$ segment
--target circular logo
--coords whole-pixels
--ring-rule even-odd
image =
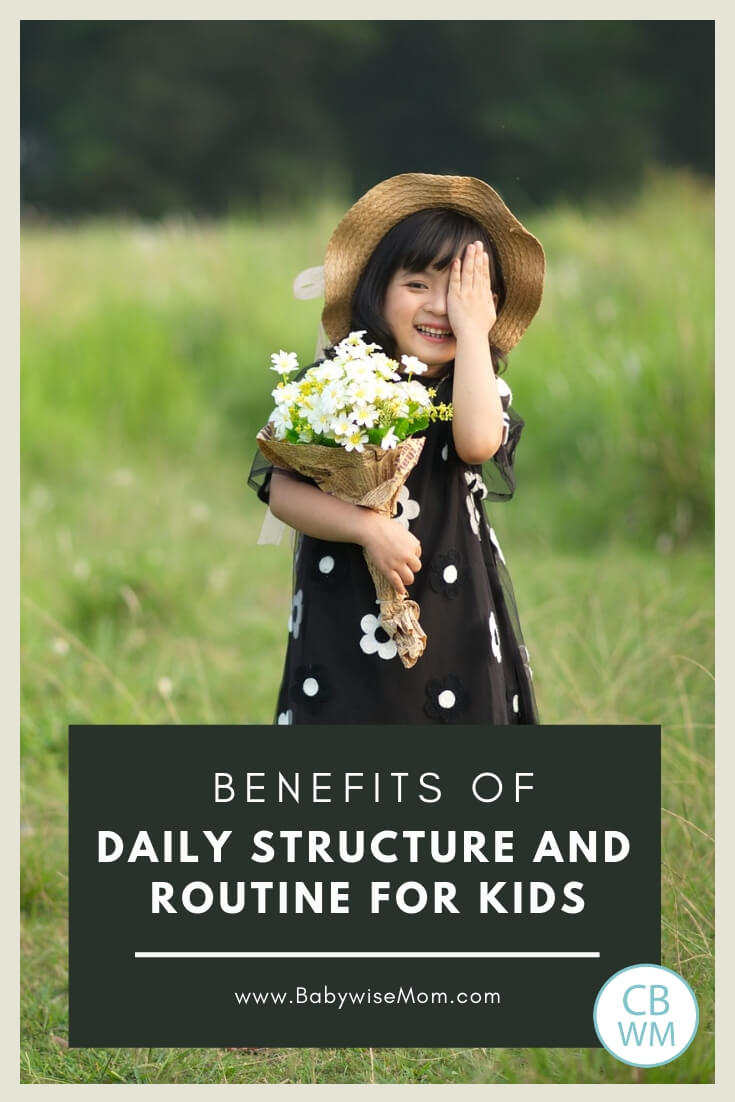
[[[656,1067],[674,1060],[689,1047],[698,1029],[699,1011],[697,1000],[689,984],[676,972],[656,964],[638,964],[620,970],[608,979],[598,993],[593,1010],[593,1021],[598,1038],[607,1051],[624,1063],[639,1067]]]

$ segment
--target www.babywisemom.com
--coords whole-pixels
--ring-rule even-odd
[[[333,990],[326,986],[315,989],[298,986],[290,991],[235,991],[234,996],[238,1006],[259,1005],[300,1005],[304,1006],[329,1005],[341,1010],[347,1007],[359,1005],[468,1005],[499,1005],[502,999],[498,991],[471,992],[459,991],[452,994],[445,991],[433,991],[415,990],[412,986],[384,991],[371,989],[342,991]]]

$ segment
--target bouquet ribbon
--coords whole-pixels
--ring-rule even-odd
[[[366,444],[361,452],[348,451],[344,448],[277,440],[270,422],[257,435],[258,446],[263,455],[276,466],[294,471],[315,481],[321,490],[350,503],[370,508],[384,516],[393,516],[400,491],[419,459],[424,445],[424,438],[409,437],[391,449],[382,449],[379,445]],[[381,625],[396,644],[398,653],[404,667],[411,668],[423,653],[426,645],[426,635],[419,622],[420,609],[417,603],[395,589],[364,552],[379,604]]]

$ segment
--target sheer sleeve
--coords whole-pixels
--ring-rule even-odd
[[[248,479],[248,484],[256,493],[259,499],[265,504],[269,504],[270,485],[273,469],[273,465],[257,450],[253,459]]]
[[[274,470],[279,468],[275,468],[258,450],[253,459],[248,480],[248,484],[256,493],[259,499],[267,505],[269,504],[271,476]],[[313,485],[317,485],[313,479],[292,470],[283,470],[282,473],[292,479]]]
[[[488,498],[497,501],[508,500],[513,496],[516,484],[513,466],[515,453],[525,422],[504,400],[504,417],[507,428],[507,434],[504,442],[493,457],[483,466],[483,478],[488,490]]]

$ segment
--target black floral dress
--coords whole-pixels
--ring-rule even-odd
[[[299,534],[295,542],[293,595],[284,668],[275,717],[277,723],[533,724],[538,722],[531,671],[503,553],[485,512],[485,500],[505,500],[514,493],[513,456],[524,423],[510,407],[510,391],[501,385],[508,438],[486,468],[462,462],[454,448],[450,422],[436,422],[428,427],[422,456],[401,491],[395,523],[406,525],[422,545],[422,567],[408,593],[420,606],[420,622],[427,636],[426,650],[411,669],[404,668],[392,641],[381,626],[373,585],[359,545],[321,541]],[[271,468],[256,457],[249,482],[266,502]],[[438,388],[435,401],[451,401],[451,374],[440,381],[425,380]]]

